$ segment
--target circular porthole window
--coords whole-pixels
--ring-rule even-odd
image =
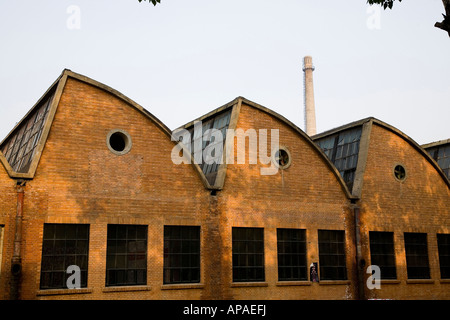
[[[402,181],[406,179],[406,171],[404,167],[401,165],[399,164],[394,167],[394,175],[397,180]]]
[[[129,134],[125,131],[123,130],[116,129],[110,131],[107,136],[107,145],[110,151],[117,155],[123,155],[129,152],[131,148],[132,144],[131,138]]]
[[[275,152],[274,157],[274,162],[276,166],[280,169],[285,169],[289,167],[291,163],[291,158],[290,153],[286,148],[282,147]]]

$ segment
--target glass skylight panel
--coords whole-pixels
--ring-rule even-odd
[[[225,146],[226,132],[230,122],[232,107],[220,113],[216,114],[209,118],[202,120],[202,130],[194,130],[195,128],[193,124],[188,130],[190,132],[192,141],[191,144],[191,151],[195,159],[203,159],[199,165],[210,184],[214,184],[219,165],[222,160],[223,148]],[[208,146],[216,151],[212,154],[212,158],[206,164],[203,153]],[[218,139],[216,140],[212,131],[207,132],[208,129],[218,130],[222,135],[222,140]],[[201,145],[201,151],[197,150],[197,154],[195,153],[196,149],[193,147],[196,145]],[[214,147],[218,145],[218,149]]]
[[[2,146],[1,150],[14,171],[22,173],[27,172],[34,156],[39,139],[41,136],[45,121],[48,114],[53,96],[53,93],[41,102],[41,103],[21,124]]]
[[[430,155],[438,164],[443,171],[450,180],[450,144],[446,144],[448,145],[443,145],[437,146],[427,149],[427,151]]]
[[[358,158],[362,127],[358,127],[339,132],[330,136],[318,140],[317,143],[334,165],[340,173],[350,190],[352,189]]]

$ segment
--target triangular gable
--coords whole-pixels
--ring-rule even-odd
[[[203,135],[210,129],[214,129],[219,130],[222,134],[223,139],[221,142],[224,148],[226,141],[226,133],[227,129],[235,129],[236,126],[238,99],[234,99],[234,100],[186,124],[181,127],[174,130],[173,134],[179,130],[184,129],[188,131],[190,135],[191,153],[192,160],[197,163],[202,172],[203,177],[207,182],[209,189],[221,189],[223,185],[221,181],[220,174],[224,169],[224,161],[219,161],[220,159],[224,160],[223,148],[209,163],[203,161],[203,153],[206,147],[211,146],[215,143],[210,141],[210,137],[206,137],[207,139],[203,141]],[[194,126],[197,122],[201,124],[201,128]],[[201,161],[197,161],[200,156]]]
[[[450,182],[443,171],[432,157],[426,152],[424,148],[420,146],[411,138],[396,128],[382,121],[372,117],[371,117],[350,123],[334,129],[332,129],[314,136],[312,138],[324,151],[334,163],[337,167],[339,171],[343,174],[346,165],[341,163],[337,163],[331,155],[327,153],[327,147],[326,142],[334,137],[337,137],[343,134],[347,134],[351,135],[357,127],[361,132],[357,152],[357,163],[354,167],[354,174],[351,178],[351,186],[350,190],[354,196],[360,198],[361,198],[363,178],[365,170],[369,144],[372,126],[374,123],[396,134],[406,141],[430,162],[444,180],[446,184],[450,187]]]
[[[2,162],[11,178],[31,179],[33,177],[49,132],[50,127],[58,104],[65,81],[63,79],[64,71],[25,116],[18,123],[0,144],[0,161]]]
[[[20,179],[33,179],[51,127],[62,94],[66,83],[69,77],[101,89],[122,100],[154,122],[159,129],[171,140],[172,135],[171,131],[168,127],[152,114],[141,106],[116,90],[92,79],[65,69],[58,78],[41,98],[0,144],[0,161],[3,165],[11,178]],[[206,188],[210,187],[203,175],[199,166],[192,162],[195,170]],[[22,148],[23,152],[18,154],[14,152]],[[34,131],[33,140],[30,136]],[[39,119],[40,126],[35,121]],[[31,129],[28,130],[29,125]]]
[[[446,175],[449,180],[450,178],[450,139],[442,140],[431,143],[426,144],[422,146],[427,152],[437,163],[441,168]]]
[[[416,142],[410,137],[401,131],[394,127],[380,120],[373,118],[372,122],[396,134],[402,138],[406,141],[424,157],[429,161],[443,179],[446,184],[450,189],[450,181],[442,169],[439,165],[425,149]]]
[[[194,123],[198,121],[202,121],[202,125],[207,122],[211,122],[219,124],[221,119],[229,117],[228,126],[227,124],[226,129],[235,130],[237,126],[240,110],[243,103],[248,106],[268,114],[279,120],[296,131],[301,136],[311,144],[314,148],[323,158],[336,177],[348,197],[354,199],[336,168],[325,155],[323,151],[314,143],[310,137],[294,124],[279,114],[269,109],[247,99],[242,97],[237,97],[236,99],[206,114],[199,118],[188,123],[181,127],[174,130],[174,132],[180,129],[193,130]],[[223,159],[222,163],[215,166],[207,165],[202,166],[202,173],[203,179],[207,181],[211,189],[221,190],[224,185],[227,167],[226,160],[226,154],[222,151],[222,155]],[[203,145],[202,151],[209,145],[205,142]],[[207,170],[212,167],[214,171],[209,171]],[[226,128],[221,126],[220,130],[224,130]],[[224,141],[223,145],[224,149],[226,145]],[[192,133],[191,137],[195,137]],[[191,150],[193,153],[193,149],[191,146]],[[194,154],[192,157],[195,160]],[[204,130],[202,130],[203,135]]]
[[[362,180],[360,173],[364,172],[367,148],[370,130],[365,130],[370,122],[370,118],[348,124],[344,126],[315,135],[312,138],[316,144],[320,147],[339,172],[347,186],[352,194],[358,197],[361,195],[359,187]]]

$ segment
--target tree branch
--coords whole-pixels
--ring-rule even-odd
[[[444,20],[441,22],[436,22],[434,26],[448,32],[449,38],[450,36],[450,0],[442,0],[445,10],[446,14],[443,14]]]
[[[160,0],[149,0],[149,3],[152,2],[154,6],[158,3],[160,3]],[[147,0],[138,0],[140,2],[145,1]]]

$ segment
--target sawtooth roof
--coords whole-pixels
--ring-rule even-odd
[[[372,126],[374,124],[378,125],[392,132],[405,140],[423,156],[426,160],[430,162],[444,180],[450,189],[450,181],[443,169],[430,155],[425,148],[416,143],[413,139],[396,128],[380,120],[373,117],[368,117],[315,135],[311,137],[324,151],[342,175],[353,195],[357,197],[361,197],[362,181],[363,175],[365,170],[368,150],[368,143]],[[327,152],[327,142],[335,138],[341,141],[347,136],[352,134],[356,130],[360,130],[360,135],[357,148],[353,149],[354,153],[347,154],[349,159],[353,156],[357,158],[356,163],[352,162],[353,167],[348,167],[339,160],[343,159],[338,157],[333,157],[331,152]],[[431,148],[444,143],[433,143],[427,146]],[[347,170],[352,170],[353,174],[347,173]],[[449,143],[450,139],[444,141]],[[333,150],[336,154],[337,150]],[[337,149],[336,144],[334,147]]]

